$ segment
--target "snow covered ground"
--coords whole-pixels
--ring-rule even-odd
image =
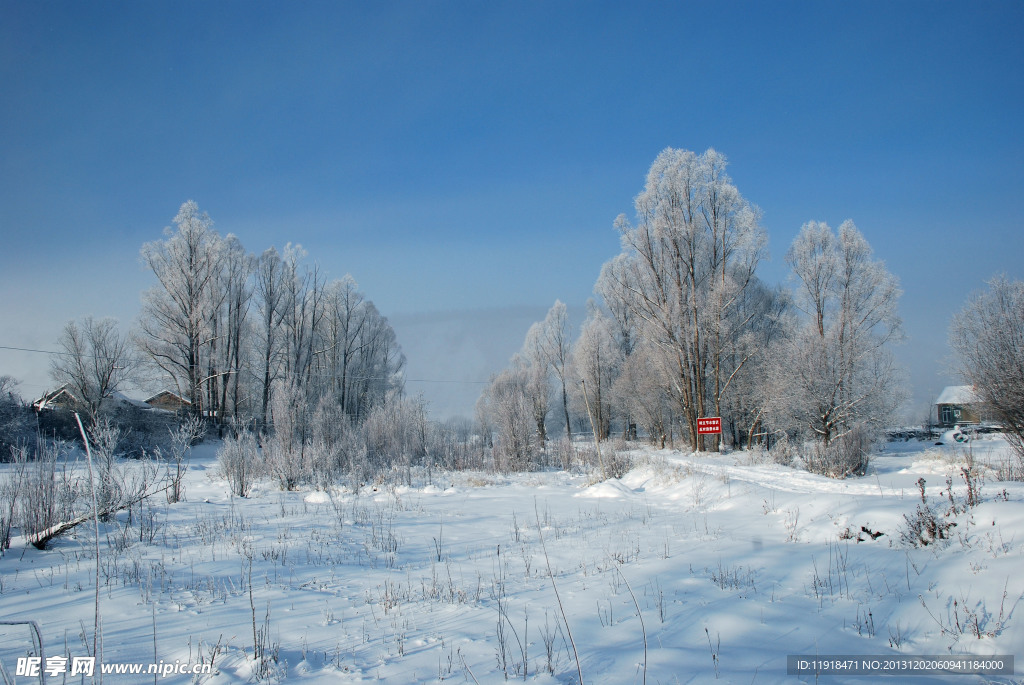
[[[483,473],[418,474],[414,487],[367,487],[358,492],[281,492],[266,481],[247,499],[232,498],[217,468],[214,442],[195,448],[183,503],[157,502],[127,525],[125,513],[102,530],[100,573],[103,663],[215,664],[210,675],[104,675],[104,682],[240,683],[253,681],[434,683],[444,681],[490,683],[517,679],[549,683],[606,683],[951,682],[1022,682],[1019,676],[938,675],[897,677],[787,675],[787,655],[1024,655],[1024,483],[997,481],[994,467],[1012,457],[1001,438],[985,438],[971,445],[984,479],[977,505],[968,508],[969,489],[962,474],[966,446],[892,442],[874,459],[867,476],[838,482],[743,453],[702,455],[646,450],[633,453],[634,468],[621,479],[600,482],[590,473],[547,472],[501,476]],[[92,643],[95,601],[94,554],[90,524],[39,552],[18,537],[0,562],[0,619],[38,621],[47,656],[86,657]],[[904,539],[921,503],[918,479],[924,478],[928,504],[949,537],[914,547]],[[0,659],[10,675],[31,646],[24,626],[0,626]],[[80,675],[61,674],[47,682],[81,682]],[[254,641],[264,656],[254,661]]]

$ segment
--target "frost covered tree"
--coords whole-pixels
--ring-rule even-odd
[[[541,324],[538,333],[540,348],[549,368],[558,382],[561,408],[565,425],[566,437],[570,439],[572,434],[569,407],[569,396],[568,387],[571,380],[571,344],[567,306],[557,299]]]
[[[220,381],[210,385],[208,404],[215,411],[215,415],[240,417],[245,400],[243,393],[242,376],[247,364],[247,337],[249,329],[249,313],[252,303],[253,285],[252,276],[256,263],[256,258],[245,250],[237,236],[230,234],[223,240],[212,292],[220,306],[214,313],[209,372],[206,377]]]
[[[635,201],[636,225],[622,216],[615,222],[621,234],[622,252],[603,268],[598,288],[610,310],[625,310],[632,315],[639,333],[670,355],[672,399],[685,420],[693,445],[698,445],[696,427],[699,416],[719,413],[738,369],[727,367],[747,322],[733,315],[741,296],[752,281],[766,241],[758,209],[744,199],[726,174],[726,158],[711,148],[702,154],[668,148],[658,155],[648,173],[645,186]]]
[[[273,383],[279,379],[283,365],[283,336],[279,333],[284,315],[283,299],[285,292],[284,277],[285,272],[283,261],[276,248],[272,247],[263,252],[256,264],[254,289],[259,320],[258,337],[255,342],[259,364],[257,384],[260,398],[260,419],[263,426],[267,423]]]
[[[1001,424],[1019,460],[1024,464],[1024,283],[1000,276],[989,282],[987,291],[971,298],[962,310],[955,315],[951,324],[949,337],[951,346],[955,354],[958,370],[964,379],[974,387],[975,392]]]
[[[636,318],[633,312],[621,298],[607,297],[603,299],[607,310],[610,332],[619,357],[622,361],[621,373],[634,353],[640,341]],[[613,387],[611,407],[622,417],[624,439],[635,439],[637,417],[632,413],[635,405],[630,399],[617,393]],[[601,296],[603,283],[600,278],[595,286],[595,293]],[[639,367],[634,366],[632,371],[640,371]]]
[[[532,410],[539,446],[543,448],[547,440],[546,420],[549,412],[550,380],[550,368],[544,346],[544,330],[543,321],[532,325],[528,331],[522,348],[517,355],[517,363],[523,367],[527,376],[527,390]]]
[[[572,350],[573,368],[580,384],[577,395],[577,403],[583,413],[589,414],[599,441],[610,436],[612,418],[611,411],[612,388],[623,360],[613,338],[612,325],[607,316],[596,306],[591,306],[588,318],[581,327],[580,334]]]
[[[0,376],[0,396],[15,397],[15,388],[21,383],[17,379],[9,375],[5,374]]]
[[[733,445],[750,445],[752,441],[764,437],[763,416],[765,406],[762,400],[773,346],[786,335],[787,327],[792,325],[791,297],[783,287],[770,288],[755,277],[741,295],[730,313],[730,325],[743,332],[734,339],[721,365],[727,373],[730,391],[722,400],[723,439]]]
[[[273,431],[264,444],[265,471],[276,479],[283,490],[293,490],[300,485],[309,482],[312,477],[312,468],[313,457],[310,446],[313,437],[311,429],[309,400],[303,388],[289,378],[275,383],[271,394],[270,415]]]
[[[480,423],[485,423],[493,428],[493,443],[494,467],[500,471],[522,471],[529,468],[535,457],[537,445],[535,438],[536,434],[533,409],[528,390],[529,378],[524,366],[514,363],[511,368],[504,370],[493,378],[481,398],[478,409],[486,419]]]
[[[145,294],[138,341],[146,357],[172,382],[197,416],[217,420],[228,416],[259,421],[268,469],[285,489],[312,480],[311,471],[327,467],[334,472],[359,457],[354,436],[373,411],[403,398],[405,360],[393,328],[349,277],[328,285],[315,263],[307,266],[302,246],[287,244],[282,253],[271,246],[256,259],[233,234],[222,239],[213,229],[211,219],[191,200],[182,205],[164,239],[143,245],[142,260],[154,273],[158,284]],[[344,425],[338,434],[323,429],[336,419]]]
[[[283,272],[282,323],[284,328],[285,374],[303,386],[309,382],[313,367],[315,341],[324,313],[324,286],[317,266],[304,266],[302,262],[308,254],[301,246],[288,243],[285,248],[283,258]]]
[[[138,344],[143,353],[174,383],[178,392],[191,402],[191,410],[201,415],[204,411],[204,385],[209,370],[206,363],[211,336],[213,289],[216,280],[220,254],[220,237],[213,231],[211,218],[190,200],[182,205],[173,222],[176,228],[165,228],[166,240],[145,243],[141,250],[142,261],[155,275],[159,284],[144,293]]]
[[[321,359],[329,385],[327,392],[335,398],[347,415],[359,413],[354,409],[354,378],[362,374],[358,369],[363,343],[361,335],[364,327],[369,327],[369,308],[364,294],[360,291],[356,282],[349,274],[341,279],[333,282],[327,288],[326,310]]]
[[[786,257],[797,285],[793,303],[804,315],[795,332],[779,345],[773,359],[767,408],[776,426],[816,438],[827,448],[834,441],[855,430],[866,427],[877,428],[890,418],[903,400],[902,373],[896,367],[888,347],[901,337],[897,307],[900,291],[897,280],[873,254],[871,248],[852,221],[847,220],[836,233],[826,224],[812,221],[804,225]]]
[[[321,392],[333,396],[349,418],[358,422],[365,420],[373,408],[400,394],[404,388],[403,376],[405,361],[392,327],[375,306],[359,289],[354,279],[348,275],[340,280],[332,282],[325,289],[314,354],[317,375],[322,381]]]
[[[357,344],[359,355],[353,374],[350,378],[352,385],[349,392],[351,416],[357,421],[365,420],[371,410],[402,394],[404,387],[405,358],[394,331],[387,318],[383,316],[372,302],[366,301],[366,323],[360,330]]]
[[[213,221],[192,201],[186,201],[174,220],[175,228],[165,228],[166,239],[145,244],[141,251],[142,261],[156,276],[158,284],[144,294],[138,345],[144,354],[191,404],[193,413],[219,421],[230,415],[238,416],[243,397],[242,374],[247,365],[249,313],[253,289],[252,275],[256,259],[245,250],[238,238],[231,234],[222,239],[213,229]]]
[[[671,389],[668,382],[672,375],[668,358],[659,347],[641,338],[633,347],[632,353],[623,359],[620,371],[611,388],[614,403],[621,411],[639,424],[652,443],[664,448],[670,435],[672,419]]]
[[[426,448],[427,430],[426,405],[422,398],[412,399],[397,397],[387,403],[373,408],[363,425],[366,457],[370,466],[380,472],[390,469],[400,473],[406,485],[411,484],[411,466],[422,462],[427,455]]]
[[[117,322],[113,318],[95,319],[89,316],[77,321],[68,321],[57,342],[59,353],[51,358],[51,376],[57,384],[66,385],[69,391],[76,399],[91,423],[96,420],[103,402],[125,385],[133,380],[137,366],[130,337],[119,332]]]

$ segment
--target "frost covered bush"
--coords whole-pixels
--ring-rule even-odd
[[[579,453],[572,441],[568,436],[564,435],[559,438],[548,442],[546,447],[548,462],[552,465],[565,471],[570,471],[579,459]]]
[[[29,463],[22,479],[22,487],[17,502],[17,524],[32,542],[39,540],[47,530],[61,522],[73,518],[88,485],[74,477],[63,458],[69,450],[68,444],[61,441],[47,441],[38,443],[35,453],[35,460]]]
[[[325,491],[346,478],[361,483],[372,479],[373,474],[367,459],[367,450],[362,432],[355,422],[342,411],[340,405],[325,396],[318,404],[311,422],[311,436],[308,448],[311,462],[313,484],[319,489]]]
[[[166,451],[156,447],[156,456],[167,462],[167,474],[169,482],[167,493],[167,499],[169,503],[175,503],[184,499],[184,476],[187,471],[189,462],[188,458],[193,445],[201,441],[206,431],[206,426],[202,419],[194,415],[186,417],[178,426],[169,430],[169,440]]]
[[[865,474],[870,460],[870,453],[873,442],[867,428],[859,426],[827,444],[815,443],[803,459],[806,469],[813,473],[839,479],[851,476],[861,476]]]
[[[0,556],[10,547],[11,529],[15,522],[17,511],[19,496],[22,490],[29,463],[29,451],[24,444],[16,448],[10,448],[10,466],[0,473]]]
[[[1024,481],[1024,459],[1018,454],[1014,453],[1012,460],[1006,459],[996,467],[996,480],[1001,481]]]
[[[608,477],[618,479],[626,475],[632,469],[632,463],[628,450],[612,449],[605,458],[605,469]]]
[[[484,440],[475,432],[472,420],[456,418],[438,422],[429,422],[427,430],[427,438],[426,453],[433,465],[439,468],[451,470],[484,469],[486,454],[484,447]]]
[[[97,487],[96,491],[97,511],[111,511],[124,497],[123,487],[125,476],[118,462],[118,447],[123,434],[121,429],[103,417],[89,427],[87,431],[91,446],[93,465],[96,472]]]
[[[340,405],[328,397],[322,397],[313,412],[311,423],[311,453],[313,477],[318,488],[324,489],[346,473],[346,453],[345,444],[347,436],[351,433],[351,422],[341,409]]]
[[[792,465],[795,455],[795,450],[790,440],[787,435],[783,434],[780,438],[776,440],[769,450],[769,455],[774,463],[784,466],[788,466]]]
[[[414,465],[420,464],[426,455],[426,432],[427,428],[425,408],[421,401],[401,398],[395,398],[390,401],[373,409],[363,426],[367,459],[376,476],[391,471],[402,472],[408,484],[410,476],[409,469]]]
[[[275,384],[270,406],[274,431],[263,441],[263,454],[268,475],[276,479],[283,490],[295,490],[299,485],[309,483],[312,478],[312,451],[308,449],[312,439],[307,398],[301,387],[292,382],[279,382]]]
[[[937,514],[927,500],[926,496],[925,481],[923,477],[917,480],[921,501],[918,505],[913,515],[904,514],[904,526],[899,530],[901,543],[915,547],[923,547],[933,543],[938,540],[947,539],[950,529],[956,526],[955,522],[947,521],[941,514]]]
[[[261,473],[261,461],[259,457],[259,448],[254,435],[249,431],[241,430],[236,437],[227,436],[216,456],[223,476],[227,479],[231,493],[239,497],[247,497],[255,480]]]

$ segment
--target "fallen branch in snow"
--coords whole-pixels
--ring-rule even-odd
[[[42,516],[26,525],[26,538],[36,549],[45,550],[51,540],[93,518],[96,524],[97,556],[97,568],[99,563],[99,521],[131,507],[153,495],[164,492],[176,484],[160,480],[149,462],[142,461],[141,471],[136,470],[130,479],[128,473],[108,467],[107,473],[93,474],[93,459],[89,437],[79,417],[75,416],[86,452],[88,467],[88,489],[91,494],[89,510],[68,520],[47,525],[56,517]],[[99,501],[94,487],[98,479],[104,483],[109,493]],[[32,530],[36,525],[46,525],[39,530]],[[63,515],[74,513],[64,510]]]
[[[67,521],[56,524],[43,530],[28,534],[29,541],[34,547],[44,551],[51,540],[87,521],[93,519],[93,513],[90,511]],[[147,490],[129,499],[114,506],[108,507],[98,512],[98,518],[104,518],[118,512],[129,508],[151,496],[168,490],[173,484],[169,484],[153,490]]]

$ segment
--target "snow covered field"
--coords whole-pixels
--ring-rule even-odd
[[[879,677],[787,675],[787,655],[1024,655],[1024,483],[997,481],[995,467],[1012,457],[1001,438],[986,438],[972,445],[983,481],[976,506],[962,472],[966,447],[915,442],[889,444],[874,458],[867,477],[836,481],[744,454],[700,455],[648,450],[632,453],[634,467],[621,480],[598,481],[594,474],[551,472],[501,476],[483,473],[415,474],[413,487],[367,486],[359,492],[281,492],[265,481],[248,499],[232,498],[217,467],[214,442],[195,448],[182,503],[154,502],[128,524],[126,512],[103,527],[100,572],[103,663],[215,664],[211,675],[105,675],[103,681],[240,683],[257,681],[434,683],[444,681],[490,683],[518,679],[541,683],[592,683],[686,683],[869,682]],[[17,536],[0,563],[0,619],[38,621],[47,656],[86,657],[92,642],[95,594],[92,523],[39,552]],[[931,510],[948,538],[915,547],[905,540],[921,504],[920,478]],[[23,626],[0,626],[0,659],[10,675],[31,644]],[[884,682],[1022,682],[1018,676],[934,675],[880,678]],[[47,682],[79,682],[82,678],[63,674]],[[254,641],[263,657],[254,661]]]

